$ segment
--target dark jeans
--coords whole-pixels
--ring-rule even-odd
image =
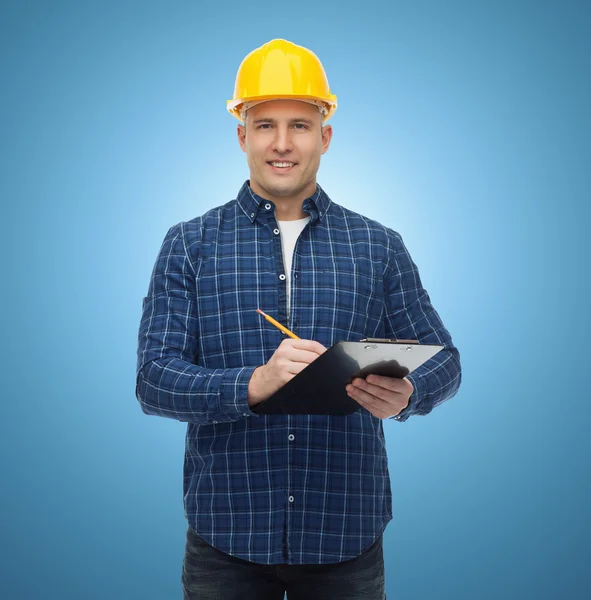
[[[385,587],[382,536],[360,556],[343,562],[324,565],[261,565],[228,555],[210,546],[189,527],[187,537],[182,573],[184,600],[283,600],[286,591],[288,600],[385,600]]]

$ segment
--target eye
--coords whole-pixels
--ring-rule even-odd
[[[271,124],[267,123],[262,123],[264,124],[259,124],[257,127],[257,129],[266,129],[271,127]]]
[[[306,124],[302,123],[297,123],[293,125],[298,129],[308,129],[308,126]]]

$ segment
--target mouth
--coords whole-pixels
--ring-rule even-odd
[[[267,164],[271,167],[274,172],[279,173],[285,173],[292,170],[297,164],[297,163],[290,161],[268,161]]]

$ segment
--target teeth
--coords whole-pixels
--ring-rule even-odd
[[[271,162],[272,166],[277,167],[290,167],[294,165],[296,163],[288,162]]]

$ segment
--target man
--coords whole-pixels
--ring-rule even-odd
[[[392,517],[389,474],[381,419],[392,417],[402,422],[413,414],[424,414],[457,392],[460,382],[459,354],[422,285],[416,268],[398,233],[334,203],[315,181],[321,157],[329,148],[333,129],[325,123],[337,107],[321,63],[311,51],[284,40],[274,40],[247,55],[239,69],[229,111],[245,123],[238,125],[238,141],[247,158],[250,174],[235,200],[170,229],[158,256],[144,304],[139,337],[137,395],[144,412],[187,422],[184,486],[185,513],[189,523],[182,577],[184,598],[281,600],[286,591],[289,599],[384,599],[383,530]],[[359,403],[359,410],[347,416],[257,414],[255,408],[338,340],[358,340],[365,337],[414,339],[444,346],[444,350],[403,380],[373,375],[347,386],[348,395]],[[259,307],[302,337],[290,340],[255,313]]]

